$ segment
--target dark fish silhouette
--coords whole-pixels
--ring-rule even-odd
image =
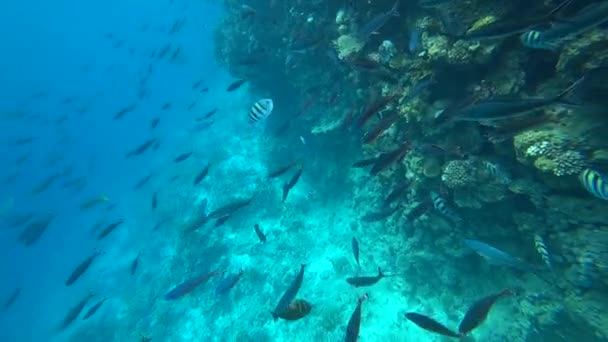
[[[121,219],[117,221],[110,224],[102,231],[100,233],[97,238],[99,240],[103,239],[119,226],[123,223],[124,223],[124,219]]]
[[[357,127],[360,128],[364,126],[369,119],[375,114],[381,111],[391,102],[398,97],[398,93],[377,99],[367,106],[361,115],[359,120],[357,123]]]
[[[376,163],[378,159],[377,157],[373,157],[375,158],[371,158],[358,161],[353,164],[353,167],[358,168],[362,168],[367,166],[372,165]]]
[[[169,109],[171,107],[171,103],[169,102],[164,103],[161,107],[161,111],[162,109],[163,111]]]
[[[3,308],[4,311],[8,310],[15,302],[19,296],[22,290],[21,288],[16,288],[11,295],[6,301]]]
[[[289,304],[289,306],[277,317],[287,320],[297,320],[302,318],[309,314],[312,308],[312,305],[306,301],[301,299],[298,299]]]
[[[375,284],[385,277],[379,266],[378,268],[378,275],[376,276],[372,276],[350,277],[345,280],[350,284],[356,287],[361,287],[370,286]]]
[[[132,275],[134,275],[137,270],[139,262],[140,254],[139,252],[136,257],[133,260],[131,264],[130,273]]]
[[[380,135],[388,129],[398,120],[400,116],[394,112],[384,117],[373,129],[366,132],[361,140],[365,144],[370,144],[376,141]]]
[[[176,163],[179,163],[184,161],[190,157],[193,153],[194,152],[186,152],[188,153],[183,153],[178,156],[173,160],[175,164]]]
[[[209,171],[210,165],[211,164],[207,164],[205,168],[197,175],[193,183],[194,186],[198,185],[207,175]]]
[[[176,286],[170,291],[165,295],[165,300],[175,300],[180,298],[190,293],[213,276],[219,275],[222,272],[216,271],[211,272],[203,274],[198,276],[194,278],[191,278],[183,282]]]
[[[454,332],[442,324],[431,318],[417,313],[407,313],[405,317],[418,326],[426,330],[434,332],[445,336],[454,337],[460,337],[460,335]]]
[[[376,222],[385,219],[391,216],[400,208],[399,206],[395,206],[394,208],[389,207],[385,207],[378,212],[373,212],[365,215],[360,219],[364,222],[369,222],[367,223]]]
[[[382,171],[395,162],[401,161],[409,149],[409,145],[407,142],[398,147],[397,149],[380,154],[377,159],[370,171],[370,175],[375,175]]]
[[[50,224],[53,220],[55,216],[52,212],[46,214],[35,218],[28,223],[20,235],[18,239],[21,242],[26,246],[30,246],[38,240],[46,230]]]
[[[216,295],[223,295],[227,293],[233,288],[234,288],[241,278],[244,273],[245,272],[241,269],[239,273],[230,275],[225,278],[221,281],[219,283],[217,287],[216,288]]]
[[[198,122],[203,121],[212,117],[218,110],[218,108],[216,107],[208,112],[203,116],[194,120]]]
[[[153,211],[157,208],[158,201],[157,196],[157,192],[154,192],[153,196],[152,197],[151,207]]]
[[[96,251],[90,256],[86,259],[81,262],[72,272],[70,276],[68,278],[65,283],[66,286],[70,286],[78,280],[86,271],[90,266],[94,259],[102,253],[98,251]]]
[[[295,161],[288,164],[277,168],[269,173],[267,177],[270,178],[275,178],[284,174],[289,170],[295,165],[296,165],[296,162]]]
[[[250,204],[256,195],[246,199],[240,199],[234,200],[226,205],[214,210],[207,215],[209,219],[215,219],[231,215],[238,210]]]
[[[135,109],[135,105],[131,105],[120,110],[115,114],[113,119],[116,120],[121,119],[123,116],[132,111]]]
[[[351,315],[346,329],[345,342],[357,342],[359,337],[361,318],[361,307],[363,302],[369,298],[367,294],[361,296],[358,300],[357,306]]]
[[[78,316],[83,309],[86,304],[93,296],[93,294],[89,294],[84,298],[76,305],[69,310],[62,321],[62,322],[59,327],[58,330],[62,330],[68,327]]]
[[[462,337],[467,334],[476,328],[485,321],[490,310],[497,300],[503,297],[513,295],[511,291],[507,289],[502,291],[502,292],[485,297],[479,300],[472,305],[466,313],[460,324],[458,330]]]
[[[262,243],[266,242],[266,238],[265,234],[261,231],[261,229],[258,224],[255,224],[254,227],[254,229],[261,243],[262,241]]]
[[[361,28],[358,33],[358,36],[361,41],[366,41],[369,36],[373,34],[378,33],[378,30],[386,24],[390,18],[395,16],[399,16],[398,8],[400,2],[397,0],[389,11],[382,13],[378,15],[372,19]]]
[[[406,191],[409,187],[410,184],[408,182],[404,182],[404,183],[400,185],[395,188],[391,192],[383,202],[383,206],[386,207],[390,206],[394,201],[403,196]]]
[[[290,191],[297,183],[298,182],[303,170],[303,168],[299,168],[289,181],[289,182],[285,183],[283,187],[283,192],[282,203],[283,201],[284,203],[287,198]]]
[[[151,120],[150,125],[151,129],[153,129],[157,127],[160,121],[160,118],[156,117]]]
[[[192,102],[187,108],[187,111],[191,111],[196,105],[196,101]]]
[[[360,266],[359,259],[359,245],[358,240],[354,237],[353,236],[351,243],[351,245],[354,257],[358,266]]]
[[[41,193],[45,191],[61,176],[59,173],[56,173],[51,175],[41,182],[32,188],[31,195],[36,195]]]
[[[146,184],[147,184],[150,179],[151,179],[152,175],[153,174],[149,174],[143,177],[135,184],[133,189],[136,190],[141,188]]]
[[[218,227],[223,225],[228,221],[226,220],[230,219],[231,215],[227,215],[222,217],[221,217],[217,219],[214,225],[214,227]]]
[[[244,79],[239,79],[230,84],[226,90],[227,92],[231,92],[238,89],[239,88],[245,83],[248,81]]]
[[[128,158],[141,155],[142,154],[147,150],[156,142],[157,142],[157,138],[152,138],[144,142],[134,149],[126,154],[125,157]]]
[[[306,264],[302,264],[299,272],[295,279],[292,282],[289,287],[283,295],[274,310],[270,312],[273,317],[275,321],[284,313],[295,298],[301,286],[303,281],[304,272]]]
[[[95,314],[107,299],[108,298],[104,298],[98,302],[93,306],[89,309],[83,317],[83,320],[87,320],[88,319]]]

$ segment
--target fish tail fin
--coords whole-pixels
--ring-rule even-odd
[[[272,315],[274,321],[277,321],[279,317],[275,312],[271,311],[268,312]]]
[[[575,1],[573,0],[565,0],[560,3],[552,10],[548,13],[547,18],[550,21],[562,21],[561,17],[560,12],[566,8]]]
[[[378,276],[380,277],[384,277],[385,275],[382,271],[380,266],[379,268],[378,266]]]

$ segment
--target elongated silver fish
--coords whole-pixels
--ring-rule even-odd
[[[272,112],[274,107],[273,100],[268,98],[266,99],[261,99],[254,103],[250,110],[249,115],[249,120],[251,125],[255,124],[266,119]]]
[[[370,20],[367,24],[363,26],[359,32],[359,38],[364,42],[370,35],[375,33],[386,24],[391,17],[395,16],[399,16],[398,8],[400,3],[399,0],[397,0],[389,11],[382,13]]]
[[[535,234],[534,237],[535,248],[540,255],[544,263],[552,270],[553,268],[550,254],[546,245],[543,238],[539,234]]]
[[[554,50],[560,47],[563,40],[568,39],[591,30],[608,21],[608,1],[603,1],[590,4],[579,12],[574,17],[560,19],[559,23],[544,31],[532,30],[523,33],[520,37],[522,44],[527,47],[537,49],[545,49]]]

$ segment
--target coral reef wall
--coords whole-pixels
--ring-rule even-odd
[[[411,277],[439,289],[449,287],[446,306],[455,306],[458,296],[475,296],[476,287],[493,288],[518,284],[529,294],[521,298],[512,334],[533,328],[539,341],[550,341],[551,330],[561,324],[572,324],[570,341],[591,327],[592,339],[608,339],[608,325],[602,313],[608,311],[608,202],[586,191],[579,178],[583,170],[608,171],[607,109],[605,87],[599,79],[606,74],[608,40],[601,26],[561,39],[559,49],[533,49],[522,43],[523,28],[499,29],[528,21],[551,30],[549,14],[560,1],[492,1],[470,0],[398,2],[399,17],[388,12],[395,1],[248,1],[228,0],[225,4],[228,15],[216,32],[217,46],[216,55],[235,77],[248,79],[255,94],[273,97],[277,104],[267,128],[268,163],[275,165],[305,154],[311,161],[307,170],[316,181],[314,192],[326,201],[341,201],[363,213],[370,212],[395,188],[407,183],[396,214],[387,218],[377,238],[392,249],[395,264]],[[462,238],[477,239],[498,246],[541,268],[541,275],[512,273],[505,279],[496,268],[484,266],[463,247]],[[463,120],[450,118],[453,109],[503,98],[523,100],[545,99],[547,103],[519,116],[514,111],[501,120]],[[535,246],[535,235],[540,236],[551,254],[552,270],[547,269]],[[575,17],[593,2],[577,0],[559,13],[565,17]],[[378,171],[350,166],[369,158],[377,158]],[[557,95],[585,75],[585,79],[564,102]],[[417,297],[440,296],[443,290],[411,289]],[[450,213],[439,211],[433,193],[443,200]],[[546,292],[559,293],[559,303],[539,294]],[[365,232],[364,220],[355,230]]]

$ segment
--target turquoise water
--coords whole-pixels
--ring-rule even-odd
[[[0,20],[3,48],[0,60],[0,157],[4,162],[0,172],[0,341],[344,341],[352,315],[361,299],[360,341],[447,341],[456,339],[427,332],[406,319],[406,313],[424,313],[455,331],[473,302],[508,289],[492,308],[486,321],[462,340],[483,342],[516,341],[604,341],[606,297],[601,275],[590,274],[590,284],[574,284],[588,273],[606,271],[605,254],[578,254],[589,246],[576,240],[597,239],[596,250],[606,251],[601,201],[584,192],[575,179],[576,191],[558,190],[557,194],[585,200],[588,212],[600,213],[595,225],[584,232],[559,228],[568,220],[550,210],[533,217],[533,203],[526,197],[531,183],[507,189],[495,168],[488,177],[485,160],[506,167],[507,183],[541,177],[517,164],[509,153],[478,152],[470,164],[483,170],[477,188],[492,185],[480,207],[460,205],[442,182],[443,161],[435,175],[426,175],[425,156],[413,147],[397,165],[372,177],[367,169],[350,167],[357,161],[391,150],[402,137],[397,128],[389,129],[376,147],[362,146],[359,131],[343,127],[342,114],[364,106],[370,97],[352,84],[368,80],[348,65],[331,66],[323,49],[292,55],[294,67],[288,67],[284,46],[299,31],[291,25],[285,39],[262,41],[267,65],[236,66],[235,57],[243,49],[259,49],[258,41],[246,39],[247,13],[237,2],[178,0],[88,2],[27,0],[3,5]],[[292,300],[306,300],[311,312],[296,321],[273,320],[271,313],[305,264],[303,283]],[[248,115],[254,102],[272,97],[275,108],[267,120],[251,125]],[[442,140],[422,123],[403,134],[416,145]],[[306,18],[297,11],[280,11],[303,2],[257,2],[256,20],[266,24],[262,7]],[[478,239],[509,253],[491,255],[499,265],[481,257],[488,249],[475,253],[464,239]],[[547,238],[554,263],[550,271],[533,243],[537,231]],[[437,111],[426,88],[418,87],[412,101],[420,112]],[[380,267],[386,276],[368,287],[353,287],[346,278],[377,275]],[[391,211],[381,205],[392,189],[408,184]],[[40,219],[54,218],[30,244],[23,241]],[[94,255],[90,266],[68,287],[66,281],[83,261]],[[215,219],[228,217],[216,209],[246,199],[222,225]],[[324,10],[318,1],[310,5],[333,21],[340,4]],[[420,28],[420,46],[411,50],[430,51],[426,28]],[[477,140],[477,130],[464,130],[453,140]],[[240,76],[248,81],[234,92],[225,89]],[[286,134],[276,134],[277,128],[297,114]],[[444,198],[451,213],[445,214],[431,199]],[[284,174],[271,178],[266,175],[285,165],[291,166]],[[129,156],[146,141],[152,142],[141,155]],[[81,312],[69,320],[69,312],[86,299]],[[272,36],[275,26],[251,26]],[[359,261],[353,255],[352,238],[358,241]],[[103,304],[86,320],[85,314],[103,299]],[[262,243],[254,228],[256,224],[266,237]],[[540,189],[543,199],[557,193]],[[201,119],[216,107],[212,120]],[[370,213],[380,212],[382,218],[370,219]],[[208,166],[208,175],[194,181]],[[407,32],[396,24],[390,30]],[[186,291],[183,284],[198,283]],[[408,124],[419,123],[411,115]]]

